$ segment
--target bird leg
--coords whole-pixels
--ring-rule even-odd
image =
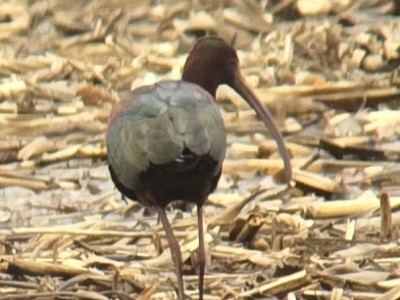
[[[204,238],[203,221],[203,217],[202,204],[198,204],[197,206],[198,224],[198,232],[199,244],[198,253],[199,275],[199,300],[203,300],[204,288],[204,282],[205,266],[206,262],[205,245]]]
[[[182,256],[180,246],[174,234],[170,224],[167,217],[164,207],[157,206],[156,208],[158,212],[161,221],[165,230],[168,243],[170,248],[171,256],[174,262],[175,266],[178,285],[178,296],[179,300],[185,300],[184,295],[183,273],[183,269]]]

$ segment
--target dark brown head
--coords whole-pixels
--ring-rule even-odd
[[[276,125],[270,112],[266,110],[255,95],[246,84],[240,72],[239,65],[239,61],[235,49],[221,38],[217,37],[205,37],[198,40],[193,47],[185,63],[182,76],[183,80],[195,83],[202,87],[215,97],[216,91],[219,85],[226,84],[230,86],[246,100],[257,113],[270,131],[277,143],[281,155],[284,161],[286,176],[289,182],[292,178],[292,171],[290,161],[290,157],[284,143],[283,138]]]
[[[186,81],[197,83],[214,96],[219,85],[226,84],[233,86],[235,80],[235,76],[238,71],[238,58],[235,49],[234,49],[222,39],[218,37],[205,37],[198,40],[193,47],[187,59],[183,70],[182,79]]]

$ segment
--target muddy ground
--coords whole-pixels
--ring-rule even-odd
[[[292,157],[294,180],[289,186],[285,183],[282,163],[273,140],[248,106],[223,86],[219,91],[218,100],[228,133],[228,152],[219,186],[204,207],[207,230],[208,265],[206,275],[206,299],[400,299],[399,239],[400,171],[399,159],[400,41],[400,7],[396,1],[380,0],[358,1],[253,1],[173,1],[94,1],[90,0],[46,1],[2,0],[0,4],[0,277],[0,299],[175,299],[176,279],[164,233],[155,213],[135,202],[127,201],[116,191],[108,173],[104,135],[111,106],[132,88],[166,79],[178,79],[187,54],[196,37],[218,34],[235,45],[246,81],[275,116]],[[197,280],[194,267],[197,233],[195,208],[178,205],[169,208],[168,214],[181,245],[185,262],[185,284],[188,297],[198,299]]]

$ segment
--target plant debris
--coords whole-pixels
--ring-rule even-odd
[[[243,75],[258,96],[273,113],[285,137],[294,169],[294,182],[287,187],[284,182],[283,163],[268,132],[241,98],[225,86],[219,87],[217,99],[228,132],[228,152],[219,186],[204,207],[208,264],[205,279],[205,299],[322,299],[399,299],[399,258],[400,190],[399,142],[400,126],[400,29],[398,1],[382,0],[354,1],[234,1],[108,1],[78,0],[32,1],[6,0],[0,3],[0,228],[0,299],[176,299],[173,266],[163,231],[153,211],[125,199],[115,190],[108,173],[104,135],[111,106],[133,88],[166,79],[178,79],[190,46],[197,37],[216,33],[237,47]],[[193,300],[198,298],[195,256],[198,243],[195,213],[191,207],[178,208],[170,206],[168,213],[183,252],[186,292]]]

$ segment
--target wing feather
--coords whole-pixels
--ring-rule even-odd
[[[162,165],[176,161],[178,164],[185,147],[198,156],[209,155],[221,166],[225,154],[226,138],[223,122],[213,98],[205,91],[195,84],[183,82],[165,81],[158,84],[151,88],[135,90],[130,95],[129,99],[119,103],[114,107],[106,139],[109,159],[118,178],[125,185],[139,190],[141,186],[140,174],[148,169],[150,164]]]

